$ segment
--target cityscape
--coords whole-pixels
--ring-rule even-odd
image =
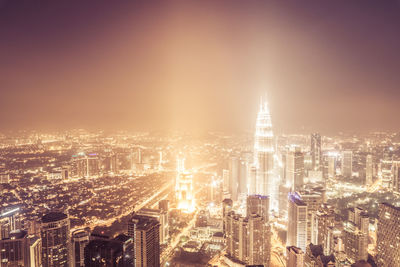
[[[298,2],[216,1],[167,1],[163,3],[135,1],[87,1],[44,1],[40,2],[0,0],[0,34],[5,40],[0,49],[0,86],[0,267],[191,267],[242,267],[253,266],[276,267],[400,267],[400,109],[397,102],[400,97],[400,34],[400,5],[398,1],[377,2],[373,1],[337,1],[333,3],[311,1],[303,7]],[[338,36],[344,39],[331,54],[325,45]],[[305,31],[295,46],[285,41],[295,37],[297,26]],[[365,44],[365,38],[374,35],[370,43]],[[316,37],[322,31],[326,39]],[[275,62],[277,53],[283,57]],[[326,59],[335,57],[335,63]]]

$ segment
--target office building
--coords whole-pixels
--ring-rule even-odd
[[[169,227],[168,220],[168,213],[163,210],[152,209],[142,208],[136,214],[140,216],[146,216],[155,218],[160,224],[160,231],[159,229],[160,237],[160,244],[164,244],[167,242],[168,238]]]
[[[289,151],[286,158],[286,182],[290,184],[293,191],[295,191],[300,190],[304,183],[304,155],[301,151],[301,147],[295,147],[295,151]]]
[[[227,216],[230,211],[232,211],[233,201],[230,199],[224,199],[222,203],[222,210],[223,228],[223,234],[226,235],[227,223]]]
[[[342,154],[341,169],[343,177],[347,178],[351,178],[352,176],[352,164],[353,158],[352,151],[346,150],[347,151],[343,151]]]
[[[365,184],[368,186],[372,184],[373,178],[373,165],[372,154],[371,156],[370,154],[366,156],[366,170],[365,168],[366,177]]]
[[[324,202],[324,194],[325,192],[320,190],[320,191],[316,189],[312,189],[308,190],[304,190],[297,192],[300,197],[303,203],[307,204],[307,239],[306,244],[311,244],[313,239],[315,242],[316,236],[316,226],[313,225],[313,219],[315,216],[317,211],[321,206]]]
[[[328,156],[327,158],[328,164],[327,162],[328,166],[328,178],[330,179],[334,179],[336,176],[336,157],[332,156]]]
[[[311,146],[310,150],[312,165],[312,170],[317,171],[321,171],[322,169],[322,156],[321,141],[321,137],[319,133],[314,133],[312,134],[311,135]]]
[[[70,253],[70,222],[68,217],[66,214],[58,212],[51,212],[42,217],[41,222],[42,255],[42,263],[43,267],[69,267],[70,263],[69,257]]]
[[[238,200],[239,182],[239,178],[240,172],[239,168],[240,164],[240,160],[238,156],[232,156],[229,161],[229,187],[229,192],[231,196],[231,199],[235,201]]]
[[[108,266],[112,267],[123,266],[128,266],[133,267],[133,243],[132,238],[122,235],[120,235],[113,239],[110,239],[106,237],[102,238],[95,238],[91,239],[84,249],[84,266],[89,267],[102,267]],[[124,255],[124,243],[129,240],[131,240],[131,244],[130,251],[128,249],[128,254]],[[127,264],[127,258],[131,264]]]
[[[89,242],[89,232],[85,230],[81,229],[77,230],[75,230],[72,234],[72,259],[73,265],[74,267],[85,266],[84,258],[84,250],[86,246]]]
[[[139,215],[134,215],[128,223],[128,235],[134,239],[134,249],[135,267],[156,267],[160,266],[160,224],[157,220],[152,217]]]
[[[290,246],[286,248],[286,267],[303,267],[304,265],[304,253],[301,249],[294,246]]]
[[[308,267],[310,266],[315,267],[319,266],[324,267],[336,267],[336,260],[334,255],[333,254],[329,255],[324,255],[322,245],[317,245],[309,244],[307,247],[304,259],[304,266]],[[348,265],[337,265],[340,266],[350,266]]]
[[[0,240],[0,265],[8,267],[9,266],[30,266],[30,242],[26,231],[16,230],[10,233],[8,237]]]
[[[280,184],[282,185],[279,185],[279,208],[279,217],[282,218],[288,218],[288,196],[290,191],[291,193],[291,188],[290,186],[285,184]]]
[[[347,255],[347,259],[351,262],[354,263],[360,260],[368,260],[368,235],[360,230],[354,223],[350,222],[346,222],[344,228],[343,233],[343,237],[344,251]]]
[[[400,208],[387,203],[383,203],[379,205],[378,219],[377,232],[377,266],[387,266],[400,267]]]
[[[393,178],[393,174],[392,170],[393,164],[393,149],[389,147],[388,147],[384,149],[382,160],[381,158],[380,163],[381,177],[382,183],[382,187],[389,189],[392,189],[393,183],[392,185]]]
[[[313,217],[313,228],[312,226],[313,231],[311,243],[318,245],[322,245],[323,249],[323,253],[326,255],[331,255],[334,251],[334,235],[335,221],[336,223],[335,217],[335,213],[333,207],[326,205],[322,205],[317,211]]]
[[[247,203],[246,216],[248,217],[255,214],[260,216],[263,218],[264,222],[268,222],[269,220],[269,197],[267,196],[255,195],[251,195],[247,197]]]
[[[392,172],[392,189],[394,193],[399,194],[400,194],[400,161],[393,161]]]
[[[298,247],[304,251],[306,250],[307,242],[307,204],[301,200],[299,193],[293,192],[295,193],[290,193],[289,197],[288,216],[288,223],[287,242],[287,246],[294,246]]]
[[[42,254],[41,256],[42,250],[42,243],[41,238],[37,236],[32,236],[34,237],[30,237],[29,258],[30,256],[30,267],[41,267],[42,265]]]
[[[258,265],[269,266],[270,259],[271,243],[270,227],[264,220],[262,217],[256,214],[252,214],[248,217],[244,217],[232,211],[226,215],[227,221],[226,231],[227,249],[227,256],[230,261],[241,266],[254,265]]]

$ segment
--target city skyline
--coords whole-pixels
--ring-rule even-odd
[[[185,0],[161,1],[120,0],[56,1],[0,0],[0,267],[285,267],[400,267],[400,106],[397,102],[400,98],[400,0],[308,1],[289,0],[251,1],[237,0],[203,1]]]
[[[0,46],[0,87],[2,94],[0,102],[0,130],[21,129],[61,129],[82,128],[95,129],[224,131],[252,131],[254,127],[255,105],[260,95],[267,93],[276,133],[315,132],[325,133],[399,130],[396,118],[400,115],[400,110],[397,103],[400,61],[398,50],[400,38],[396,31],[400,25],[398,1],[365,1],[321,3],[317,1],[309,1],[301,6],[294,1],[244,2],[166,2],[157,4],[128,1],[113,3],[106,1],[87,2],[69,1],[46,2],[40,5],[25,1],[12,1],[2,0],[0,6],[0,32],[2,39]]]

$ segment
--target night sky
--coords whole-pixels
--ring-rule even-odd
[[[400,1],[385,0],[335,1],[93,1],[39,1],[0,0],[0,130],[27,129],[49,130],[77,128],[120,130],[196,130],[253,131],[260,95],[267,94],[275,132],[285,133],[357,131],[400,130]]]

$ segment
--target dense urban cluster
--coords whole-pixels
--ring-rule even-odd
[[[322,136],[318,134],[274,135],[271,117],[266,102],[261,102],[254,136],[246,134],[228,135],[216,132],[193,135],[186,133],[109,133],[78,130],[60,134],[46,134],[31,132],[19,132],[0,136],[0,266],[258,266],[285,266],[289,267],[328,266],[344,267],[349,266],[400,266],[400,134],[378,132],[363,135],[341,134],[334,136]]]

